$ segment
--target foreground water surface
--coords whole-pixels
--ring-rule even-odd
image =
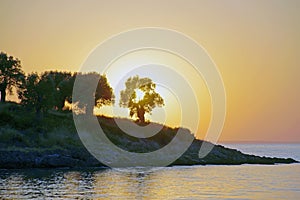
[[[222,198],[225,199],[300,199],[300,164],[293,164],[289,165],[268,165],[206,166],[172,167],[144,169],[137,168],[117,169],[87,169],[83,170],[53,169],[7,170],[0,170],[0,199],[210,199]],[[300,161],[300,144],[226,144],[226,146],[237,148],[246,153],[253,153],[261,155],[285,157],[291,157]]]

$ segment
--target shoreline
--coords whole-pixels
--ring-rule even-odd
[[[36,112],[29,112],[23,107],[15,103],[8,103],[1,106],[0,117],[6,120],[0,122],[0,169],[49,168],[54,168],[67,167],[71,168],[80,167],[101,167],[106,166],[102,164],[87,151],[79,137],[75,126],[73,117],[70,112],[60,112],[56,111],[44,113],[43,117],[40,121],[36,121]],[[211,143],[195,138],[194,134],[187,130],[184,133],[186,137],[193,137],[191,144],[185,152],[171,164],[169,166],[214,165],[229,165],[254,164],[298,163],[295,159],[287,158],[279,158],[260,156],[247,154],[233,148],[229,148],[221,145]],[[143,153],[153,152],[164,147],[174,139],[180,127],[176,128],[169,127],[158,123],[150,122],[153,126],[161,128],[159,132],[153,136],[146,138],[140,138],[134,137],[121,130],[115,120],[116,119],[126,125],[132,123],[132,120],[124,118],[115,118],[103,116],[97,116],[97,119],[107,138],[116,146],[128,152]],[[205,157],[200,159],[198,155],[201,147],[204,142],[214,146],[211,152]],[[112,162],[124,160],[125,166],[127,158],[117,154],[113,158]],[[164,160],[170,155],[161,155],[160,159]],[[109,149],[102,149],[109,153]]]
[[[8,150],[0,149],[0,169],[58,169],[62,168],[73,169],[80,168],[78,169],[93,168],[111,168],[102,164],[85,149],[81,148],[73,149],[39,149],[31,150],[27,148],[22,150]],[[226,166],[247,164],[252,165],[266,165],[289,164],[296,164],[300,162],[290,158],[283,158],[259,156],[247,154],[245,154],[235,149],[231,149],[220,145],[215,145],[213,150],[205,157],[201,159],[197,158],[197,148],[198,146],[196,141],[181,157],[167,167],[178,166],[193,166],[198,165],[202,166],[215,165],[228,165]]]

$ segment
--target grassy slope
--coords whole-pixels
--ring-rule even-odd
[[[63,113],[54,111],[48,112],[41,120],[37,120],[35,113],[27,110],[21,106],[15,103],[7,103],[3,104],[0,104],[0,149],[12,149],[25,150],[29,148],[40,150],[41,149],[60,149],[81,148],[83,146],[77,134],[72,117],[72,113],[68,112]],[[178,129],[174,128],[164,127],[159,133],[152,137],[144,139],[142,138],[136,138],[123,133],[118,127],[113,118],[103,117],[98,117],[99,123],[109,139],[117,145],[130,151],[141,152],[149,152],[160,148],[170,142],[175,135]],[[128,119],[121,119],[124,121],[128,121]],[[160,126],[158,123],[154,125]]]
[[[77,134],[73,120],[72,113],[68,112],[64,113],[52,111],[44,115],[43,119],[37,120],[35,113],[29,111],[15,103],[7,103],[5,104],[0,104],[0,168],[15,168],[38,167],[60,167],[65,166],[69,167],[80,166],[99,166],[99,162],[88,153],[81,142]],[[206,164],[244,164],[242,163],[257,164],[294,163],[294,159],[289,159],[267,158],[244,154],[236,150],[226,148],[217,144],[210,153],[204,159],[199,159],[198,153],[203,141],[194,139],[193,143],[185,153],[172,164],[181,165]],[[164,126],[159,133],[149,138],[136,138],[123,133],[116,124],[113,118],[102,117],[98,117],[98,120],[107,137],[116,145],[125,150],[135,152],[151,152],[160,149],[171,141],[176,134],[178,129]],[[125,122],[129,119],[121,119]],[[162,126],[158,124],[152,124],[156,126]]]
[[[71,113],[65,113],[62,115],[57,115],[48,113],[44,115],[43,119],[37,120],[35,113],[27,110],[21,106],[15,103],[6,103],[4,104],[0,104],[0,149],[17,149],[34,148],[38,149],[45,148],[51,149],[56,148],[63,148],[78,147],[82,146],[75,129]]]

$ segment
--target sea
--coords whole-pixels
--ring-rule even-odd
[[[244,165],[217,165],[195,166],[182,166],[151,168],[134,168],[112,169],[103,168],[75,169],[43,169],[9,170],[0,170],[0,199],[161,199],[274,199],[300,199],[300,164],[253,165],[246,164]],[[245,153],[253,154],[263,156],[293,158],[300,161],[300,144],[246,144],[226,143],[225,146],[237,149]]]

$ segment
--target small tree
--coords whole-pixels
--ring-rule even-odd
[[[151,111],[157,106],[158,106],[160,107],[164,105],[164,101],[162,97],[155,91],[156,87],[156,84],[152,82],[153,81],[149,78],[139,78],[139,76],[135,76],[128,79],[125,84],[126,85],[126,89],[121,91],[120,94],[121,98],[120,99],[119,106],[129,108],[130,112],[129,113],[130,117],[135,117],[139,120],[137,121],[143,123],[145,122],[145,113],[150,113],[151,115]],[[137,89],[143,93],[143,97],[138,97],[137,93],[138,93]]]
[[[20,61],[16,58],[9,56],[6,53],[2,52],[0,54],[0,86],[1,102],[5,102],[6,100],[6,94],[7,90],[11,95],[13,86],[18,87],[19,87],[21,82],[24,77],[24,74],[21,68],[21,66]]]

